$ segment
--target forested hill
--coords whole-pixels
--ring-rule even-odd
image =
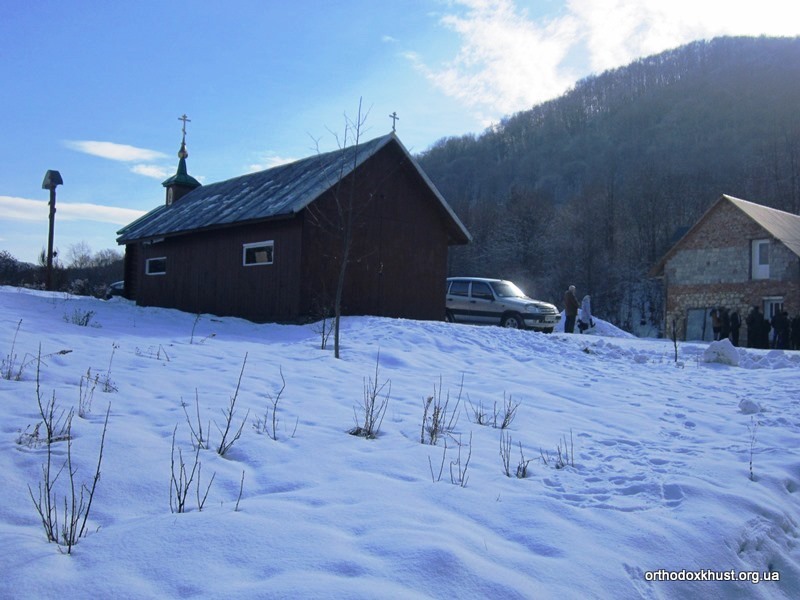
[[[509,117],[481,134],[442,139],[419,157],[420,163],[474,236],[472,245],[452,251],[450,273],[513,278],[533,295],[560,303],[564,288],[574,282],[580,296],[591,292],[597,312],[628,329],[642,317],[659,316],[657,289],[646,282],[646,273],[674,241],[676,233],[692,224],[714,200],[724,193],[796,213],[800,212],[800,38],[723,38],[697,42],[582,80],[561,97]]]

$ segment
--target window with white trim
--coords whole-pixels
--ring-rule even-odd
[[[273,264],[274,258],[274,242],[272,240],[260,242],[243,244],[243,266],[248,266],[269,265]]]
[[[769,265],[770,244],[768,239],[752,240],[752,279],[769,279],[770,276]]]
[[[146,260],[146,267],[145,271],[147,275],[162,275],[166,274],[166,257],[159,257],[157,258],[151,258]]]

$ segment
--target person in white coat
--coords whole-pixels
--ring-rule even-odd
[[[582,300],[580,310],[580,317],[578,324],[579,331],[582,333],[586,330],[594,326],[591,311],[591,302],[590,297],[587,293]]]

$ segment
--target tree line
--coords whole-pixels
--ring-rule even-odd
[[[80,242],[70,246],[63,261],[57,251],[53,263],[53,289],[79,295],[91,295],[102,298],[107,295],[109,284],[123,279],[124,259],[122,253],[114,249],[109,249],[93,252],[86,242]],[[9,285],[44,289],[46,274],[46,257],[43,249],[36,264],[20,261],[7,251],[3,249],[0,253],[0,285]]]
[[[474,241],[466,247],[451,249],[450,275],[480,275],[512,279],[532,295],[561,305],[564,289],[574,283],[580,295],[591,293],[596,313],[628,330],[661,320],[660,286],[646,277],[647,272],[722,193],[798,214],[800,207],[800,38],[736,38],[695,42],[580,81],[562,96],[508,117],[481,133],[441,139],[417,159],[473,235]]]

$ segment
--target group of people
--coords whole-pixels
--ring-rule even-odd
[[[584,296],[579,305],[576,294],[576,289],[574,285],[570,285],[566,292],[564,297],[565,311],[565,318],[564,329],[565,333],[574,333],[576,322],[581,333],[595,325],[591,313],[591,300],[588,294]],[[580,307],[580,319],[578,319],[578,310]]]
[[[791,319],[787,311],[777,311],[770,321],[757,306],[753,306],[746,320],[748,331],[747,346],[751,348],[800,350],[800,314]]]
[[[728,309],[724,308],[713,308],[710,312],[714,340],[729,339],[735,347],[739,345],[739,336],[741,324],[741,320],[737,311],[729,312]]]

